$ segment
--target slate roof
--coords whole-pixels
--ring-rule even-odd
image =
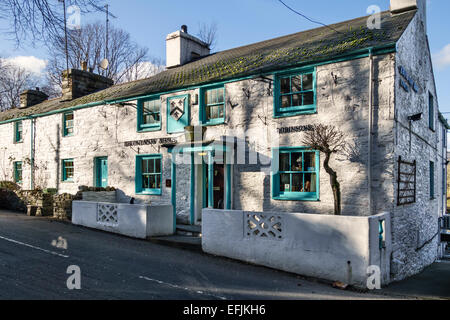
[[[62,102],[58,99],[53,99],[25,109],[12,109],[0,113],[0,121],[8,120],[41,113],[73,107],[95,102],[108,101],[162,92],[253,75],[257,75],[320,61],[324,61],[362,49],[394,44],[398,41],[416,13],[416,9],[404,13],[393,15],[388,11],[381,12],[381,29],[371,30],[367,28],[367,16],[335,24],[328,27],[322,27],[215,53],[184,65],[167,70],[147,79],[116,85],[104,90],[70,101]]]

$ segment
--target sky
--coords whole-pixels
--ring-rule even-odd
[[[319,26],[290,11],[277,0],[228,0],[224,1],[214,0],[107,0],[111,11],[118,19],[111,18],[111,23],[128,31],[138,44],[149,48],[149,53],[154,57],[165,59],[165,35],[180,29],[183,24],[188,25],[188,32],[195,35],[198,31],[199,24],[215,22],[218,26],[218,41],[215,52],[318,27]],[[438,93],[439,109],[450,119],[450,20],[447,15],[450,10],[450,0],[428,0],[428,32]],[[294,0],[283,0],[289,6],[313,19],[326,24],[331,24],[367,15],[367,8],[372,5],[377,5],[383,10],[389,10],[389,0],[318,0],[314,1]],[[38,46],[16,48],[15,43],[0,34],[0,56],[8,57],[29,68],[38,74],[44,71],[48,54],[45,49]],[[82,24],[99,20],[105,21],[104,13],[83,15],[81,19]],[[0,28],[5,28],[5,24],[0,21]]]

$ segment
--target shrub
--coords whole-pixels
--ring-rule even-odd
[[[8,190],[15,191],[20,190],[21,188],[19,185],[14,182],[10,181],[0,181],[0,188]]]

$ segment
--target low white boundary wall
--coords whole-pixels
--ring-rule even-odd
[[[154,236],[170,235],[173,234],[173,209],[171,205],[154,206],[142,205],[136,205],[113,203],[107,203],[83,201],[73,201],[72,206],[72,223],[78,225],[89,227],[137,238],[144,238]]]
[[[307,276],[342,282],[362,287],[366,287],[368,276],[368,267],[374,265],[381,268],[381,285],[389,283],[391,244],[390,213],[385,213],[369,217],[360,217],[289,213],[250,212],[227,210],[204,209],[202,216],[202,245],[203,251],[212,254],[241,260]],[[380,248],[379,220],[383,222],[383,248]]]

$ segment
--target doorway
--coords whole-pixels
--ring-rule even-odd
[[[211,199],[213,204],[212,208],[217,209],[225,209],[225,165],[223,164],[214,163],[212,167],[213,171],[213,185],[212,200],[208,193],[209,187],[209,182],[211,174],[209,171],[209,168],[207,164],[203,163],[203,204],[203,208],[209,208],[209,202]]]
[[[97,157],[99,158],[95,158],[95,164],[94,168],[95,174],[95,186],[98,187],[106,188],[108,185],[108,158],[106,157]]]

